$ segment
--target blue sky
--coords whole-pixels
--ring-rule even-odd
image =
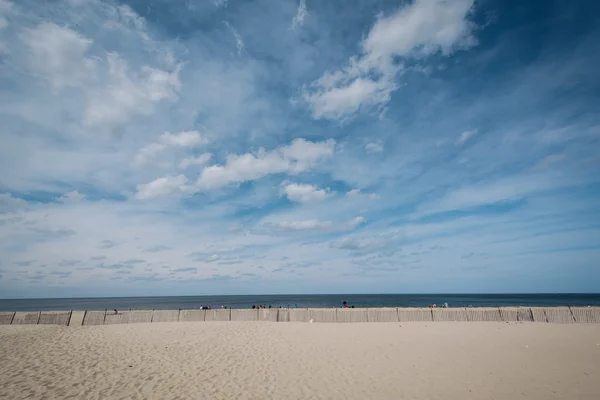
[[[53,2],[0,0],[0,297],[295,293],[468,292],[596,292],[600,290],[600,79],[599,66],[600,6],[594,1],[415,0],[411,1],[186,0],[113,1],[75,0]]]

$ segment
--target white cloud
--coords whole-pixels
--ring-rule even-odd
[[[292,20],[292,29],[294,29],[303,25],[305,19],[308,14],[308,13],[306,5],[306,0],[300,0],[294,17]]]
[[[0,0],[0,29],[4,29],[8,26],[8,22],[5,16],[10,13],[13,6],[13,3],[7,0]]]
[[[289,145],[280,147],[269,152],[262,148],[255,153],[248,153],[240,155],[229,155],[224,165],[215,165],[205,168],[202,172],[195,185],[186,186],[187,180],[186,176],[168,177],[160,178],[147,184],[137,185],[138,191],[136,197],[140,199],[149,199],[184,191],[195,192],[221,188],[232,183],[240,183],[255,180],[271,174],[284,173],[296,174],[311,169],[324,159],[332,156],[335,148],[335,141],[330,139],[322,142],[310,142],[303,139],[296,139]],[[150,157],[164,150],[158,147],[138,154],[137,162],[147,162]],[[197,143],[197,141],[190,141],[188,135],[184,141],[179,137],[172,143]]]
[[[134,164],[137,166],[142,166],[148,163],[156,158],[166,147],[166,145],[159,143],[152,143],[145,146],[141,149],[137,153],[134,158]]]
[[[538,161],[534,167],[534,169],[545,169],[556,163],[565,159],[567,157],[563,154],[553,154],[545,157],[539,161]]]
[[[317,231],[322,233],[329,232],[335,232],[352,230],[365,223],[366,219],[362,216],[358,216],[348,221],[333,221],[328,219],[312,218],[308,219],[296,218],[290,216],[279,219],[274,219],[275,217],[269,217],[259,224],[259,228],[255,231],[258,233],[265,232],[269,234],[274,234],[282,232],[310,232]]]
[[[381,107],[387,103],[398,86],[395,82],[396,75],[403,67],[394,60],[399,57],[408,58],[421,58],[438,52],[447,55],[458,49],[466,48],[475,44],[475,39],[471,36],[475,25],[468,19],[474,0],[416,0],[412,3],[402,7],[389,16],[380,17],[361,44],[362,55],[351,57],[347,66],[333,73],[326,73],[303,92],[303,98],[311,108],[314,118],[342,119],[362,108]]]
[[[275,230],[290,231],[295,231],[316,230],[327,229],[331,228],[333,224],[332,221],[322,221],[315,219],[309,220],[302,220],[286,221],[282,221],[275,223],[266,223],[265,226],[271,228]]]
[[[85,56],[93,41],[68,28],[59,26],[52,22],[44,22],[34,28],[25,30],[21,35],[21,39],[31,52],[29,65],[32,71],[50,82],[54,89],[58,90],[67,86],[76,87],[81,85],[93,74],[95,63],[92,59]]]
[[[82,194],[78,192],[80,191],[75,190],[70,192],[66,193],[58,199],[59,201],[64,202],[77,202],[82,200],[85,199],[85,195]]]
[[[210,0],[210,1],[214,6],[219,7],[226,7],[228,2],[228,0]]]
[[[391,243],[398,239],[392,234],[386,233],[365,238],[345,237],[339,240],[329,242],[329,247],[346,250],[376,250],[383,249]]]
[[[327,198],[333,196],[329,188],[323,189],[318,189],[316,186],[308,184],[302,184],[290,183],[285,185],[282,189],[282,193],[286,195],[289,200],[295,202],[306,203],[325,200]]]
[[[90,95],[90,100],[84,115],[83,121],[86,126],[95,126],[104,127],[109,129],[127,122],[135,116],[152,114],[154,108],[154,103],[164,100],[174,101],[178,98],[177,94],[181,86],[179,79],[180,65],[176,66],[171,72],[144,66],[138,74],[130,77],[127,62],[115,53],[109,53],[106,57],[109,69],[109,82],[104,89],[93,91]]]
[[[169,147],[183,148],[192,147],[196,147],[204,144],[209,143],[209,139],[203,136],[198,131],[183,131],[179,133],[172,133],[166,132],[159,137],[158,142],[148,144],[139,150],[133,161],[135,166],[140,167],[145,165],[153,161]],[[183,160],[180,165],[180,168],[186,168],[190,165],[194,164],[198,165],[203,164],[209,161],[212,155],[203,154],[197,159],[191,158]],[[181,167],[181,165],[186,165],[185,167]]]
[[[203,144],[207,144],[209,140],[196,131],[185,131],[175,134],[167,132],[160,136],[160,141],[167,145],[181,147],[191,147],[198,146]]]
[[[458,48],[474,45],[472,34],[474,24],[467,19],[473,5],[474,0],[416,0],[411,5],[401,8],[395,13],[387,17],[379,18],[362,44],[364,51],[371,63],[390,63],[389,58],[395,56],[406,56],[416,54],[420,56],[429,55],[439,51],[446,55],[451,53]]]
[[[349,222],[349,226],[352,228],[356,227],[364,223],[367,220],[362,216],[358,216],[354,218]]]
[[[471,129],[473,130],[468,130],[462,133],[459,137],[456,142],[457,145],[461,145],[463,144],[469,140],[478,133],[478,129]]]
[[[225,21],[225,24],[231,32],[235,39],[238,53],[239,56],[244,49],[244,43],[241,37],[238,33],[229,23]]]
[[[379,142],[370,142],[372,143],[368,143],[365,147],[365,150],[369,153],[382,152],[384,148],[383,143]]]
[[[146,200],[158,197],[161,197],[184,192],[186,183],[189,181],[184,175],[180,175],[176,176],[159,178],[149,183],[137,185],[137,189],[136,198],[140,200]]]
[[[564,180],[565,177],[536,174],[522,175],[502,179],[495,182],[488,182],[477,185],[464,186],[450,193],[438,200],[427,202],[419,207],[416,216],[426,215],[448,211],[457,210],[465,210],[484,205],[496,204],[509,201],[519,200],[535,193],[547,190],[567,184]]]
[[[387,103],[390,99],[391,93],[397,88],[393,81],[381,79],[380,81],[374,81],[368,78],[356,78],[346,84],[339,87],[326,88],[322,87],[314,91],[304,91],[303,95],[305,101],[309,103],[312,109],[313,115],[316,119],[325,118],[338,119],[357,111],[362,107],[369,107]]]
[[[289,145],[280,147],[279,151],[284,159],[288,160],[292,165],[292,170],[296,170],[300,172],[313,167],[317,163],[323,159],[331,157],[333,155],[335,148],[335,140],[331,139],[319,142],[311,142],[301,138],[295,140]]]
[[[346,196],[350,198],[355,198],[366,197],[372,200],[376,200],[380,199],[380,195],[373,193],[364,193],[359,189],[352,189],[346,193]]]
[[[138,35],[143,40],[147,42],[151,41],[146,29],[146,20],[135,12],[132,8],[127,5],[120,5],[111,9],[110,17],[104,24],[105,27],[111,29],[118,29],[125,33],[133,33]]]
[[[5,213],[17,211],[26,208],[27,204],[25,200],[18,198],[13,197],[10,193],[2,193],[0,196],[0,213]]]
[[[261,148],[255,153],[248,153],[240,155],[228,155],[225,165],[213,165],[203,170],[197,182],[197,189],[201,191],[219,188],[232,183],[238,183],[255,180],[271,174],[284,173],[299,173],[313,168],[318,162],[333,155],[335,144],[334,139],[320,142],[310,142],[303,139],[296,139],[289,145],[270,151]]]
[[[186,158],[180,162],[179,167],[181,169],[185,169],[191,166],[196,165],[204,165],[209,162],[212,158],[212,154],[210,153],[205,153],[196,157],[192,157]]]

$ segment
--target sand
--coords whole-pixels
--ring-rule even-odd
[[[600,395],[600,324],[572,325],[523,323],[377,323],[331,324],[248,322],[180,323],[171,323],[76,327],[38,326],[0,326],[0,398],[7,399],[385,399],[599,399]]]

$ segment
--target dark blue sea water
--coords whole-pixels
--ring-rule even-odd
[[[447,301],[450,307],[527,306],[600,306],[600,294],[404,294],[337,294],[335,295],[265,295],[150,297],[89,298],[47,299],[22,299],[0,300],[0,311],[82,310],[126,309],[188,309],[211,305],[212,309],[224,306],[231,308],[250,308],[254,305],[272,305],[272,307],[341,307],[343,300],[356,307],[425,307],[434,303],[440,305]]]

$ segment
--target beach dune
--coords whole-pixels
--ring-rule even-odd
[[[166,322],[158,324],[133,324],[68,327],[45,325],[0,326],[0,398],[13,399],[232,399],[555,399],[599,399],[600,382],[600,324],[554,324],[475,322],[470,323],[438,322],[328,324],[253,322]]]

